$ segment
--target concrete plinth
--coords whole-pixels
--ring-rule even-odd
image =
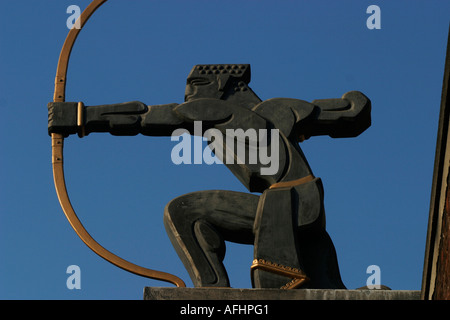
[[[144,292],[144,300],[155,300],[159,301],[163,300],[167,301],[174,300],[420,300],[420,291],[402,290],[340,290],[304,289],[292,290],[270,289],[245,289],[223,288],[187,288],[153,287],[145,287]]]

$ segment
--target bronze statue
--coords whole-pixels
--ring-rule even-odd
[[[366,96],[356,91],[348,92],[339,99],[326,99],[309,102],[286,98],[277,98],[261,101],[248,85],[250,81],[250,65],[245,64],[195,65],[187,79],[185,103],[148,106],[141,102],[130,102],[110,105],[88,106],[72,102],[49,102],[49,133],[67,136],[72,134],[87,135],[93,132],[108,132],[114,135],[127,135],[170,136],[177,129],[184,128],[192,134],[200,134],[193,129],[196,122],[201,121],[203,134],[210,129],[218,130],[226,137],[229,130],[276,130],[277,135],[268,137],[268,145],[277,143],[277,170],[269,175],[261,173],[266,164],[242,161],[223,162],[229,169],[251,193],[218,190],[194,192],[175,198],[167,204],[164,214],[165,227],[174,247],[196,287],[229,287],[229,278],[222,262],[225,254],[225,241],[254,245],[254,255],[251,269],[252,283],[255,288],[345,288],[340,276],[335,249],[325,227],[325,218],[322,183],[320,178],[315,177],[298,143],[312,136],[328,135],[334,138],[358,136],[370,126],[371,103]],[[232,156],[236,159],[237,155],[234,146],[230,149],[228,143],[237,140],[234,136],[232,140],[224,139],[222,146],[214,145],[214,151],[235,152]],[[248,147],[247,154],[251,153],[249,140],[240,144]]]

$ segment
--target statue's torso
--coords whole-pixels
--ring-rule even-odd
[[[202,123],[209,124],[208,128],[220,131],[224,148],[223,156],[219,157],[228,168],[244,185],[250,192],[262,192],[275,182],[294,180],[311,174],[311,170],[297,141],[284,135],[286,131],[277,127],[280,122],[279,116],[276,123],[272,122],[267,112],[263,115],[259,114],[257,109],[254,111],[236,104],[232,104],[217,100],[208,101],[207,99],[194,101],[180,105],[174,111],[191,121],[202,121]],[[213,143],[209,146],[217,151],[218,145]],[[285,119],[285,123],[293,123],[293,119]],[[273,110],[275,117],[277,111]],[[276,156],[270,152],[276,152]]]

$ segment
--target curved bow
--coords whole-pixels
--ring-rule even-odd
[[[180,278],[168,273],[149,269],[136,265],[121,258],[107,250],[98,243],[93,238],[87,231],[77,216],[72,206],[68,195],[64,177],[63,156],[63,143],[64,139],[63,135],[52,133],[51,137],[52,141],[52,162],[54,181],[56,192],[61,206],[69,222],[77,234],[90,249],[109,262],[129,272],[145,277],[172,283],[179,287],[185,287],[185,283]],[[68,34],[61,51],[58,63],[55,81],[54,102],[65,102],[65,90],[67,70],[71,51],[78,35],[81,29],[90,17],[106,0],[94,0],[90,4],[82,13],[80,17],[80,29],[72,28]]]

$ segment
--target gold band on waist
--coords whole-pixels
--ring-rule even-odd
[[[270,186],[269,189],[279,188],[286,187],[291,187],[300,185],[311,181],[315,179],[316,178],[312,175],[309,175],[302,178],[290,181],[285,181],[276,183]]]

